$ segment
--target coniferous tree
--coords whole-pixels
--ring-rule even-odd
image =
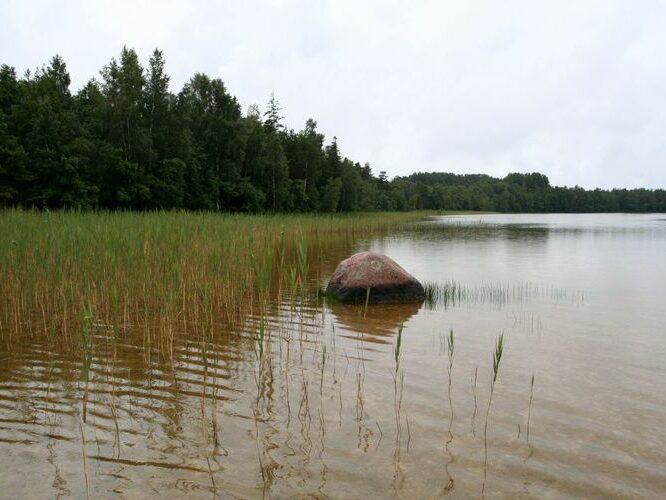
[[[19,83],[14,68],[2,64],[0,68],[0,206],[10,206],[19,204],[23,202],[21,195],[26,188],[28,183],[31,179],[26,167],[27,156],[12,126],[14,108],[18,105],[20,93]]]
[[[113,168],[108,172],[107,183],[113,185],[113,199],[109,200],[115,207],[143,208],[149,205],[151,196],[150,189],[146,182],[145,161],[149,154],[149,143],[143,123],[143,98],[145,83],[145,76],[135,51],[124,47],[121,52],[119,63],[114,58],[102,71],[102,91],[105,98],[105,137],[112,147],[121,152],[122,162],[113,157]]]
[[[367,163],[362,166],[342,156],[336,137],[327,146],[314,120],[308,120],[301,132],[285,129],[280,104],[272,93],[263,117],[255,105],[243,117],[238,103],[221,80],[196,73],[177,95],[170,92],[163,53],[155,49],[144,71],[135,52],[127,47],[101,71],[101,81],[91,80],[73,96],[70,89],[70,78],[64,61],[58,55],[46,66],[19,78],[12,67],[0,65],[0,206],[19,206],[43,208],[178,209],[241,211],[333,211],[430,209],[539,212],[666,211],[666,191],[641,189],[590,190],[551,186],[547,177],[537,173],[512,173],[501,179],[479,174],[419,173],[390,180],[383,170],[376,177]]]

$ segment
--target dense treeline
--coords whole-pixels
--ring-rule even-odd
[[[420,174],[388,180],[384,171],[375,176],[367,163],[363,166],[341,155],[335,138],[327,145],[314,120],[308,120],[301,132],[284,128],[277,100],[272,96],[262,116],[257,106],[250,106],[245,114],[221,80],[196,73],[177,95],[170,92],[163,54],[156,49],[144,70],[135,51],[126,48],[102,70],[100,81],[93,79],[76,93],[72,93],[66,65],[60,57],[54,57],[48,66],[19,78],[12,66],[0,66],[0,206],[91,209],[181,209],[239,211],[325,211],[441,209],[508,211],[666,211],[666,198],[664,190],[620,190],[606,191],[551,187],[546,177],[539,174],[512,174],[501,180],[482,175]]]
[[[278,102],[272,97],[263,116],[255,105],[245,113],[221,80],[196,73],[176,96],[170,92],[163,54],[156,49],[145,70],[134,51],[126,48],[102,70],[100,81],[92,80],[74,95],[70,90],[70,79],[64,61],[56,55],[48,66],[18,79],[13,68],[3,65],[0,69],[0,204],[7,206],[131,209],[177,208],[234,211],[333,211],[376,210],[389,205],[385,179],[374,178],[368,165],[362,166],[342,157],[335,139],[326,145],[313,120],[308,120],[302,132],[284,129]]]
[[[513,212],[570,212],[574,213],[595,212],[666,212],[666,191],[661,189],[656,190],[640,189],[586,190],[580,187],[551,187],[547,176],[538,173],[526,174],[512,173],[501,179],[479,174],[459,175],[448,173],[416,173],[407,177],[397,178],[392,182],[402,193],[402,199],[409,200],[410,208],[419,209],[475,210],[484,211]]]

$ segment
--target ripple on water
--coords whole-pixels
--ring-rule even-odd
[[[418,275],[444,287],[457,283],[453,299],[426,305],[360,307],[295,301],[270,304],[265,315],[248,315],[234,331],[215,324],[210,338],[176,331],[168,353],[145,341],[143,331],[126,330],[115,340],[106,325],[98,324],[94,331],[91,363],[85,374],[80,353],[33,338],[0,353],[0,467],[12,474],[2,474],[0,486],[15,497],[86,494],[86,482],[91,496],[209,495],[215,492],[238,496],[431,497],[451,493],[461,497],[480,496],[485,470],[487,496],[534,497],[661,497],[666,489],[666,397],[663,358],[666,348],[662,301],[666,276],[658,258],[665,251],[663,229],[605,227],[549,227],[550,222],[511,225],[511,216],[497,228],[444,231],[433,222],[429,228],[375,242],[358,242],[359,250],[378,245]],[[484,436],[495,341],[504,330],[506,346],[488,418],[487,443]],[[456,348],[450,365],[446,335],[453,328]],[[643,261],[653,254],[649,273]]]

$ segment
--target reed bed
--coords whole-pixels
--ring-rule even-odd
[[[290,296],[306,297],[315,290],[323,252],[332,242],[351,241],[358,236],[384,232],[423,218],[423,213],[397,214],[309,215],[241,215],[180,212],[127,213],[117,212],[87,213],[9,210],[0,212],[0,338],[9,349],[34,336],[46,336],[61,346],[76,346],[84,351],[90,347],[80,334],[88,320],[97,331],[107,330],[117,336],[129,331],[142,333],[144,346],[156,348],[166,356],[172,355],[174,332],[200,339],[230,328],[213,328],[212,324],[232,326],[251,314],[262,314],[272,300]]]
[[[410,416],[418,425],[420,417],[404,399],[410,335],[402,322],[391,329],[394,349],[390,358],[395,432],[374,402],[386,396],[366,391],[366,359],[382,350],[367,349],[363,341],[345,342],[319,301],[320,272],[325,274],[363,238],[387,232],[423,218],[422,214],[364,214],[353,216],[261,216],[172,213],[133,214],[111,213],[89,214],[0,211],[0,226],[5,244],[0,243],[0,338],[12,353],[36,338],[48,341],[49,357],[60,358],[57,346],[78,349],[65,354],[81,367],[79,388],[65,404],[81,404],[76,414],[81,443],[82,473],[86,495],[102,482],[87,460],[123,460],[130,465],[139,452],[124,445],[126,434],[135,433],[131,398],[116,395],[133,388],[128,366],[139,381],[167,381],[177,394],[179,411],[200,426],[200,433],[188,435],[201,458],[190,471],[207,473],[213,496],[225,477],[223,463],[234,440],[222,431],[237,425],[236,414],[249,417],[242,433],[253,437],[263,496],[285,496],[279,468],[292,466],[295,474],[303,474],[303,484],[316,479],[319,463],[324,480],[326,472],[325,452],[342,428],[357,434],[357,450],[379,449],[384,433],[394,433],[392,489],[398,497],[405,480],[401,461],[409,456],[412,439]],[[440,337],[442,355],[445,349],[449,417],[444,436],[444,494],[454,489],[454,429],[454,356],[457,340],[452,329]],[[428,285],[430,302],[449,297],[460,303],[473,299],[493,302],[495,297],[532,296],[536,287],[473,289],[456,284]],[[504,344],[503,333],[495,342],[484,426],[483,489],[488,469],[488,425]],[[157,421],[170,421],[174,396],[173,400],[148,397],[149,415],[158,414]],[[471,432],[474,438],[477,409],[477,365],[472,386],[474,401]],[[534,379],[532,375],[527,425],[529,435]],[[466,405],[456,401],[456,419],[464,418]],[[181,408],[198,398],[197,415]],[[368,371],[368,380],[382,380],[382,370]],[[358,307],[359,318],[368,314],[368,303]],[[291,451],[276,459],[277,449]],[[90,454],[95,447],[108,453]],[[245,342],[244,350],[230,345]],[[157,351],[160,360],[147,358]],[[330,320],[330,338],[324,333]]]
[[[464,305],[468,306],[486,304],[492,307],[500,308],[508,304],[526,304],[535,299],[546,299],[558,302],[565,302],[580,305],[584,303],[584,291],[579,289],[570,289],[541,284],[527,281],[522,281],[511,283],[490,282],[477,285],[466,285],[456,281],[449,281],[444,283],[436,283],[430,282],[424,283],[426,305],[431,309],[441,306],[445,308],[460,306]]]

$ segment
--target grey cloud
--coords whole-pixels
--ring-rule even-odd
[[[197,70],[222,78],[244,106],[265,103],[273,90],[281,101],[288,126],[299,129],[309,117],[315,118],[329,139],[336,134],[345,155],[397,176],[417,171],[481,172],[502,176],[511,171],[542,171],[557,185],[666,187],[666,95],[666,65],[660,60],[666,46],[666,11],[662,2],[572,1],[548,2],[408,2],[343,0],[320,2],[296,1],[262,2],[165,1],[113,2],[2,2],[0,12],[6,28],[0,35],[0,61],[24,70],[43,64],[56,52],[64,56],[77,88],[96,73],[127,43],[146,59],[154,46],[164,49],[174,92]]]

